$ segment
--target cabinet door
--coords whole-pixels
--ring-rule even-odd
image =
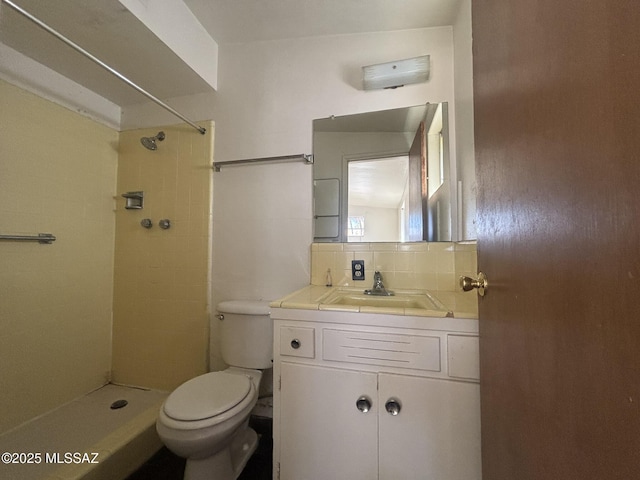
[[[380,460],[379,467],[379,480],[477,480],[481,479],[479,384],[397,375],[379,374],[379,423],[380,437],[379,450]],[[395,399],[401,407],[397,415],[390,415],[384,405],[391,399]]]
[[[318,367],[282,362],[280,371],[281,377],[280,432],[280,480],[367,480],[376,479],[378,475],[377,446],[378,427],[376,397],[377,389],[377,374]],[[357,409],[356,402],[362,395],[371,399],[372,407],[366,414]]]

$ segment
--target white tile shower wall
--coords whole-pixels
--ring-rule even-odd
[[[351,286],[367,288],[371,286],[374,272],[377,270],[381,272],[385,286],[391,289],[413,289],[433,291],[444,304],[457,311],[477,316],[477,297],[474,292],[462,293],[458,285],[458,278],[462,275],[476,276],[477,267],[477,252],[475,242],[455,243],[449,242],[417,243],[313,243],[311,247],[312,266],[311,281],[313,285],[325,285],[327,270],[330,268],[334,286]],[[352,281],[351,266],[352,260],[365,260],[365,281]]]

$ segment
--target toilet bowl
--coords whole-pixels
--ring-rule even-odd
[[[221,372],[214,372],[199,376],[183,384],[168,397],[160,411],[157,426],[157,431],[164,444],[176,454],[187,459],[184,479],[191,480],[219,479],[230,480],[237,478],[256,447],[258,439],[254,431],[247,427],[250,413],[256,403],[261,372],[231,368]]]
[[[181,385],[169,395],[161,407],[156,425],[158,435],[169,450],[186,459],[184,480],[236,480],[257,446],[258,436],[248,425],[250,413],[257,401],[262,373],[261,369],[270,368],[272,355],[272,331],[268,308],[265,302],[236,302],[222,302],[218,307],[225,325],[221,329],[221,343],[238,345],[239,339],[243,338],[241,350],[246,351],[246,355],[234,348],[232,358],[234,365],[221,372],[211,372],[194,378]],[[252,344],[260,345],[261,354],[258,358]],[[225,355],[223,347],[223,358],[229,363]],[[268,342],[268,349],[263,347]]]

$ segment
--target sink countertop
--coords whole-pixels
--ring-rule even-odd
[[[432,310],[417,308],[389,307],[366,306],[335,304],[323,303],[324,300],[331,296],[334,292],[343,291],[353,293],[362,293],[364,289],[350,287],[309,285],[269,304],[271,308],[333,311],[358,313],[373,313],[410,316],[435,317],[477,318],[477,314],[470,312],[459,312],[452,308],[453,314],[445,309],[441,310]],[[397,295],[424,295],[425,291],[395,290]]]
[[[313,285],[309,285],[270,303],[270,307],[275,308],[303,309],[308,310],[318,310],[320,305],[319,300],[328,295],[336,289],[336,287],[330,287]]]

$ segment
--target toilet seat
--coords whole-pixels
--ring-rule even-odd
[[[219,416],[232,409],[245,400],[252,390],[251,379],[245,375],[223,372],[212,372],[192,379],[183,384],[170,394],[164,403],[163,411],[167,417],[180,422],[190,422],[204,420]]]

